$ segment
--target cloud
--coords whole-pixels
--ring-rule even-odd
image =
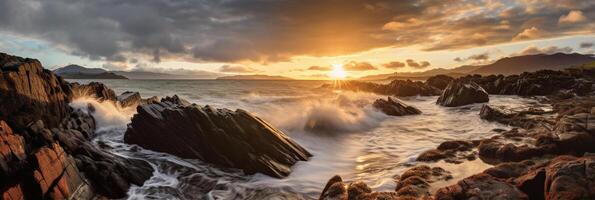
[[[124,63],[112,62],[108,62],[104,64],[103,63],[102,68],[106,69],[110,71],[118,71],[127,70],[128,68],[128,66]]]
[[[351,61],[343,65],[343,69],[347,71],[361,71],[376,70],[377,68],[367,62],[361,62]]]
[[[535,27],[530,27],[532,28],[525,29],[514,37],[512,40],[514,41],[525,40],[536,39],[542,37],[543,34],[542,31]]]
[[[463,58],[457,57],[454,59],[454,61],[459,62],[463,62],[471,60],[472,61],[480,62],[484,62],[488,61],[490,57],[488,52],[486,52],[484,53],[476,54],[468,56],[467,58]]]
[[[394,62],[391,62],[383,64],[384,67],[390,69],[396,69],[405,67],[406,65],[405,63],[397,61],[392,61]]]
[[[220,73],[221,72],[230,73],[251,73],[258,72],[258,70],[246,66],[234,65],[224,65],[219,68]]]
[[[527,47],[521,51],[517,53],[511,54],[511,56],[527,55],[544,54],[564,53],[570,53],[574,50],[570,47],[563,47],[551,46],[540,48],[532,45]]]
[[[592,42],[583,42],[581,43],[580,44],[580,48],[590,48],[594,46],[594,43]]]
[[[406,62],[408,66],[412,68],[421,69],[429,67],[431,64],[427,61],[423,61],[417,62],[411,59],[407,59]]]
[[[320,71],[330,71],[332,70],[331,67],[326,67],[322,66],[324,67],[318,66],[311,66],[307,68],[307,70]]]
[[[187,0],[175,1],[126,1],[112,0],[90,1],[54,0],[0,0],[0,29],[5,33],[43,40],[82,57],[108,62],[119,55],[134,57],[145,62],[161,62],[169,60],[182,60],[192,62],[234,62],[247,60],[262,63],[288,61],[294,56],[304,55],[315,56],[332,56],[360,52],[383,47],[404,47],[413,46],[425,51],[458,49],[510,42],[511,38],[519,40],[566,36],[576,34],[591,34],[595,32],[595,23],[588,19],[595,8],[595,1],[575,0],[525,0],[509,3],[498,1],[434,0],[405,0],[401,1],[387,0],[362,1],[358,0],[328,1],[312,0],[290,1],[239,0],[217,1],[212,0],[198,1]],[[559,27],[560,21],[581,21],[579,14],[586,19],[580,23],[566,23]]]
[[[559,23],[562,24],[569,24],[583,22],[587,20],[588,19],[584,16],[582,11],[578,10],[572,10],[566,15],[562,15],[559,19]]]

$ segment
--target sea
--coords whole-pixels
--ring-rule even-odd
[[[376,191],[394,191],[397,177],[410,167],[422,164],[441,167],[451,172],[453,180],[431,183],[431,191],[455,183],[461,179],[484,170],[491,166],[478,159],[457,165],[443,162],[427,163],[415,162],[416,157],[424,151],[435,148],[442,142],[449,140],[466,140],[488,138],[497,134],[498,130],[510,130],[509,126],[480,119],[479,114],[482,104],[475,104],[452,108],[435,105],[438,96],[399,97],[402,101],[421,110],[423,114],[406,116],[388,116],[372,107],[374,100],[388,97],[371,93],[342,90],[343,81],[308,81],[304,80],[286,81],[240,80],[67,80],[71,82],[87,83],[93,81],[102,82],[119,94],[126,91],[138,91],[143,98],[155,96],[161,97],[177,95],[201,106],[208,105],[218,108],[242,109],[253,113],[281,130],[314,155],[310,160],[294,164],[290,176],[280,179],[260,174],[244,174],[241,170],[221,167],[193,159],[182,159],[170,154],[152,151],[124,143],[123,138],[127,126],[137,108],[122,108],[110,102],[98,102],[89,97],[81,97],[70,103],[73,108],[86,109],[88,104],[92,104],[96,110],[93,114],[98,126],[94,140],[96,144],[101,143],[107,151],[125,157],[144,160],[150,163],[154,169],[153,176],[142,185],[133,185],[128,192],[128,199],[317,199],[326,183],[332,176],[339,175],[347,182],[363,181]],[[536,99],[513,96],[491,95],[488,104],[513,109],[529,106],[551,109],[549,105],[542,105]],[[323,124],[324,129],[309,129],[308,124]],[[325,84],[329,84],[335,87],[320,87]]]

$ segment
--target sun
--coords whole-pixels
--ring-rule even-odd
[[[347,76],[346,70],[345,72],[341,64],[333,64],[333,70],[329,73],[329,77],[333,78],[334,79],[345,79]]]

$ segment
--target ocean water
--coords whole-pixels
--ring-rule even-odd
[[[435,147],[446,140],[486,138],[497,134],[493,129],[511,129],[504,125],[481,120],[478,115],[482,104],[476,104],[454,108],[441,107],[434,104],[438,96],[399,98],[404,102],[420,109],[423,113],[419,115],[396,117],[385,115],[370,106],[375,99],[387,97],[369,93],[324,89],[319,87],[327,81],[245,81],[223,80],[100,80],[119,94],[125,91],[139,91],[144,98],[154,96],[162,97],[176,94],[196,104],[233,109],[240,108],[254,113],[286,133],[314,155],[309,161],[299,162],[292,167],[292,175],[282,179],[272,178],[261,174],[247,175],[238,170],[221,168],[197,160],[181,159],[175,156],[143,149],[137,146],[123,143],[123,137],[126,127],[135,112],[135,108],[121,108],[110,103],[99,103],[90,98],[77,98],[70,106],[84,109],[89,102],[96,107],[95,117],[98,124],[97,136],[93,141],[107,144],[109,151],[119,155],[149,161],[155,170],[153,177],[142,185],[134,186],[129,190],[129,199],[316,199],[329,178],[340,174],[346,181],[363,181],[376,190],[391,191],[396,187],[394,179],[411,166],[422,164],[442,167],[452,172],[454,178],[447,182],[439,182],[432,185],[433,190],[452,183],[490,167],[478,160],[457,165],[442,162],[434,163],[419,163],[414,160],[422,152]],[[511,96],[490,96],[489,104],[514,108],[535,105],[550,109],[547,105],[539,105],[536,100]],[[68,80],[72,82],[88,83],[92,80]],[[311,124],[318,124],[321,129],[310,130]]]

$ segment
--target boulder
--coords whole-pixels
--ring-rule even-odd
[[[414,199],[422,199],[431,197],[430,190],[430,184],[439,181],[444,181],[452,179],[452,177],[449,172],[439,167],[435,167],[431,168],[426,165],[421,165],[409,169],[402,174],[397,181],[397,186],[395,190],[397,192],[398,196],[402,198],[406,197]]]
[[[481,173],[466,178],[453,185],[439,189],[434,195],[434,199],[439,200],[468,199],[529,199],[527,195],[511,184],[493,177],[485,173]]]
[[[120,105],[122,107],[135,107],[140,104],[142,103],[142,97],[141,99],[140,93],[136,92],[127,91],[121,94],[122,95],[117,96],[117,101]]]
[[[75,83],[71,83],[72,87],[73,95],[74,98],[83,97],[91,97],[96,99],[101,102],[102,101],[110,101],[115,102],[117,101],[117,97],[114,91],[112,90],[102,83],[96,82],[89,82],[91,83],[80,85],[82,84]]]
[[[129,125],[124,137],[125,142],[132,144],[137,144],[147,149],[173,154],[185,158],[196,158],[204,161],[222,166],[242,169],[247,173],[263,173],[275,177],[286,177],[291,171],[290,167],[298,161],[306,161],[312,155],[282,132],[261,119],[244,110],[233,111],[226,109],[216,109],[209,106],[197,106],[175,96],[162,99],[160,103],[139,106]]]
[[[371,188],[366,184],[362,182],[356,182],[348,184],[343,181],[340,176],[336,175],[328,181],[319,198],[319,200],[366,200],[389,199],[400,199],[396,192],[373,192]]]
[[[426,80],[426,84],[437,88],[442,90],[446,88],[451,81],[455,80],[455,79],[449,76],[445,75],[437,75],[431,77]]]
[[[456,80],[451,82],[445,89],[437,101],[437,104],[448,107],[454,107],[476,103],[483,103],[489,101],[488,94],[482,87],[475,83],[471,81],[460,80]]]
[[[63,117],[67,117],[69,110],[68,104],[70,100],[71,90],[68,84],[62,79],[56,76],[48,70],[42,68],[41,64],[38,60],[18,57],[0,53],[0,106],[0,120],[4,120],[14,128],[22,128],[31,122],[42,120],[48,124],[54,126],[58,125]]]
[[[388,100],[381,99],[377,99],[373,104],[373,108],[374,107],[379,110],[388,115],[397,116],[399,116],[421,114],[420,110],[412,106],[407,105],[399,100],[395,98],[388,97]]]

